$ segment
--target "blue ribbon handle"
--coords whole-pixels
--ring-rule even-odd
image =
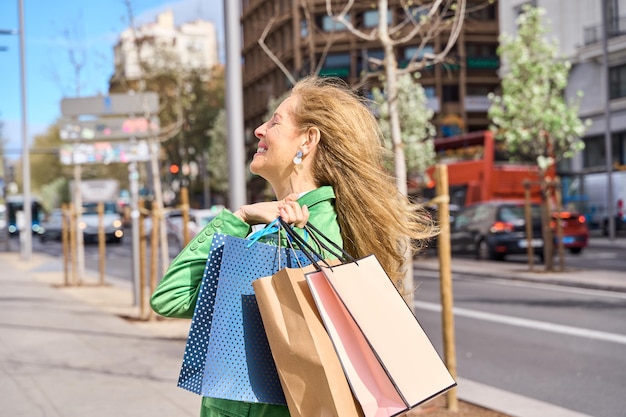
[[[247,244],[247,248],[251,246],[255,243],[261,238],[268,235],[274,234],[278,232],[280,228],[280,224],[278,218],[277,218],[263,228],[249,235],[247,239],[251,241]]]
[[[263,228],[249,235],[247,239],[251,241],[247,244],[247,247],[250,247],[260,239],[265,236],[277,233],[280,229],[281,225],[279,221],[280,217],[274,220]],[[308,233],[307,229],[304,229],[304,238],[305,242],[308,241]],[[288,234],[287,237],[290,240],[292,240]]]

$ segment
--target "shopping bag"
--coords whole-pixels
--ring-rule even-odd
[[[178,380],[178,386],[187,390],[201,395],[205,368],[205,364],[210,334],[218,280],[226,235],[217,233],[213,237],[199,290],[198,299],[191,322]]]
[[[315,270],[311,267],[301,268],[285,268],[270,276],[254,280],[253,286],[269,343],[289,410],[291,417],[322,417],[328,416],[355,417],[363,415],[351,391],[336,352],[318,313],[305,279],[304,273]]]
[[[193,317],[178,384],[182,388],[203,396],[240,401],[287,405],[267,340],[251,283],[257,278],[270,275],[282,268],[310,264],[309,260],[297,251],[288,250],[272,245],[226,235],[215,234]]]
[[[361,405],[365,417],[386,417],[400,414],[454,387],[456,383],[412,312],[373,254],[357,261],[330,267],[317,264],[317,271],[305,275],[318,309],[335,347],[355,396]]]

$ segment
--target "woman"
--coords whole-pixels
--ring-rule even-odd
[[[377,121],[363,101],[336,79],[309,77],[298,82],[270,119],[254,131],[260,143],[250,165],[251,172],[268,180],[278,200],[245,205],[233,212],[224,210],[194,238],[173,261],[152,297],[151,304],[154,311],[164,316],[188,318],[192,317],[213,234],[220,233],[246,238],[254,225],[267,224],[279,216],[301,228],[309,221],[354,257],[375,255],[392,280],[398,285],[402,280],[408,243],[424,241],[434,235],[434,227],[427,217],[398,192],[393,179],[383,168],[384,147]],[[236,416],[289,416],[287,407],[208,398],[203,398],[202,417]]]

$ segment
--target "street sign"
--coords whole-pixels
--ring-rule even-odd
[[[145,93],[123,94],[112,94],[105,96],[79,97],[77,98],[65,98],[61,100],[61,112],[64,117],[76,117],[86,115],[134,115],[156,114],[158,110],[158,94],[154,92],[143,92]]]
[[[63,145],[60,150],[60,159],[62,164],[66,165],[99,163],[101,164],[118,163],[141,162],[150,160],[149,144],[145,139],[137,142],[98,142],[80,143]]]
[[[150,120],[142,117],[135,118],[129,117],[124,118],[120,117],[102,118],[94,120],[73,120],[63,119],[58,122],[61,140],[73,141],[126,140],[133,138],[138,139],[147,138],[153,135],[157,135],[159,131],[159,121],[157,117],[152,117]]]

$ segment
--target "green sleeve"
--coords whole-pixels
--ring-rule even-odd
[[[191,318],[194,311],[203,274],[214,234],[220,233],[238,237],[246,237],[250,231],[250,226],[224,208],[198,235],[197,234],[172,262],[151,297],[151,307],[156,313],[166,317]]]

